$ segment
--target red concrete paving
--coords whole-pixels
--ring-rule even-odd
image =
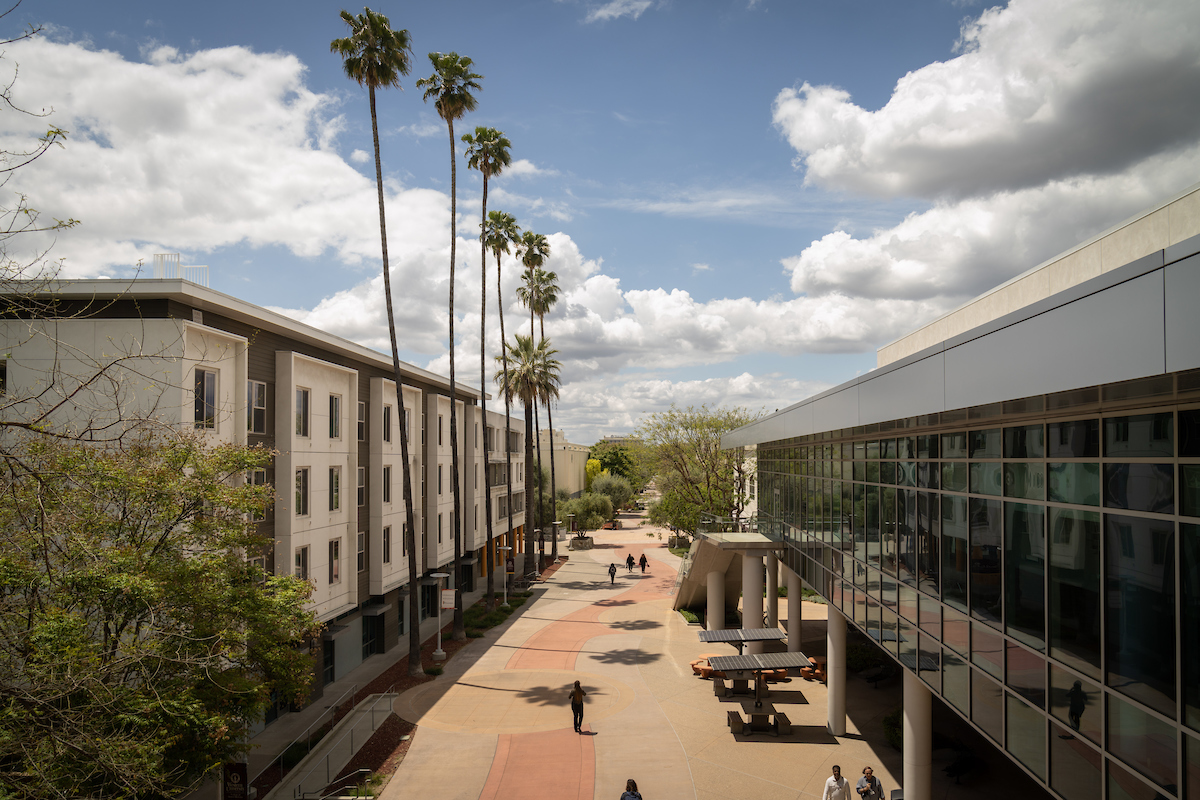
[[[595,780],[595,755],[589,725],[583,724],[584,735],[566,729],[540,733],[500,735],[491,769],[479,800],[499,800],[518,797],[524,800],[593,800]]]

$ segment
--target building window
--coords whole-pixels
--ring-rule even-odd
[[[247,381],[247,429],[250,433],[261,434],[266,434],[266,384],[258,381]]]
[[[263,486],[267,485],[267,473],[265,469],[255,469],[248,473],[246,477],[247,484],[253,486]],[[263,521],[266,517],[265,510],[261,512],[255,512],[251,514],[252,521]]]
[[[366,485],[366,467],[361,466],[357,468],[357,505],[361,507],[366,505],[367,492]]]
[[[295,482],[295,510],[296,516],[307,516],[309,513],[309,468],[304,467],[296,470]]]
[[[195,429],[216,429],[216,420],[217,375],[215,371],[197,368],[195,372]]]
[[[308,389],[296,388],[296,402],[295,412],[296,416],[295,429],[296,436],[309,437],[310,396],[310,393]]]
[[[332,585],[340,582],[340,539],[335,539],[328,542],[329,553],[328,572],[328,583]]]
[[[365,544],[366,536],[365,532],[358,532],[357,537],[357,571],[362,572],[365,568]]]
[[[438,465],[438,474],[437,489],[438,495],[442,495],[443,491],[443,472],[442,465]]]
[[[294,563],[294,573],[295,577],[305,580],[309,580],[309,546],[303,546],[295,550]]]
[[[329,439],[341,439],[341,397],[338,395],[329,395]]]
[[[480,471],[478,463],[477,465],[476,463],[474,473],[474,488],[477,489],[479,488],[479,473]]]
[[[425,413],[422,413],[421,418],[421,443],[423,447],[426,443],[426,436]]]
[[[391,466],[383,466],[383,473],[382,502],[386,504],[391,502],[391,482],[392,470]]]
[[[366,403],[360,400],[357,404],[358,417],[357,422],[357,435],[358,441],[366,441],[367,422],[366,411]]]
[[[402,551],[402,557],[406,557],[408,553],[407,548],[407,522],[402,523],[401,539]]]
[[[341,471],[340,467],[330,467],[328,472],[329,486],[329,511],[335,511],[340,509],[340,481]]]
[[[384,405],[383,426],[383,441],[387,442],[391,442],[391,432],[392,428],[391,423],[391,419],[392,407],[388,405]]]
[[[438,414],[438,445],[442,447],[443,441],[443,416]]]
[[[390,564],[391,560],[391,530],[390,526],[384,526],[382,533],[382,563],[386,564]]]
[[[438,524],[437,539],[439,544],[441,544],[443,539],[443,514],[439,513],[438,516]]]

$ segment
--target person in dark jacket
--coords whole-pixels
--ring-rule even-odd
[[[583,716],[583,699],[587,693],[581,687],[580,682],[576,680],[569,694],[573,716],[575,732],[581,733],[581,727]]]
[[[648,560],[644,553],[640,557],[639,563],[641,570],[643,574],[645,573],[648,565]]]
[[[615,584],[615,576],[617,572],[617,568],[615,563],[610,563],[610,567],[608,569],[608,573],[610,577],[610,584]]]
[[[856,788],[857,792],[863,800],[883,800],[883,788],[879,780],[875,778],[871,767],[865,767],[863,770],[863,777],[859,779]]]
[[[628,571],[631,572],[635,564],[635,559],[630,552],[627,556],[626,563]]]
[[[638,791],[636,782],[632,779],[627,779],[625,792],[621,796],[620,800],[642,800],[642,796]]]

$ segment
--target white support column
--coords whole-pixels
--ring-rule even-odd
[[[788,613],[788,625],[787,632],[789,652],[801,652],[802,634],[802,589],[800,576],[789,569],[785,568],[787,579],[787,585],[788,599],[787,603]]]
[[[766,591],[766,599],[767,627],[778,628],[778,588],[779,558],[773,553],[768,553],[765,558],[767,584]]]
[[[828,689],[827,728],[833,736],[844,736],[846,731],[845,690],[846,668],[846,619],[840,611],[830,606],[828,610],[827,645],[827,685]]]
[[[904,797],[917,799],[930,797],[931,787],[932,714],[931,702],[932,692],[916,675],[904,669],[903,696],[903,781]]]
[[[706,624],[709,631],[725,629],[725,572],[713,570],[707,574]]]
[[[742,588],[743,628],[763,628],[763,556],[743,552]],[[746,652],[752,654],[762,652],[763,646],[761,642],[749,642],[746,647]]]

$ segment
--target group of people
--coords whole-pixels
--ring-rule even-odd
[[[649,561],[643,552],[640,559],[635,562],[633,555],[629,553],[626,560],[627,571],[632,572],[636,562],[640,567],[641,571],[644,575],[648,567]],[[610,563],[608,570],[610,578],[610,583],[615,583],[615,577],[617,573],[617,567],[615,563]]]
[[[821,800],[850,800],[850,783],[841,774],[840,766],[832,765],[832,776],[826,781]],[[880,800],[884,797],[882,784],[873,774],[873,770],[870,766],[863,768],[862,777],[858,780],[855,790],[862,800]]]

